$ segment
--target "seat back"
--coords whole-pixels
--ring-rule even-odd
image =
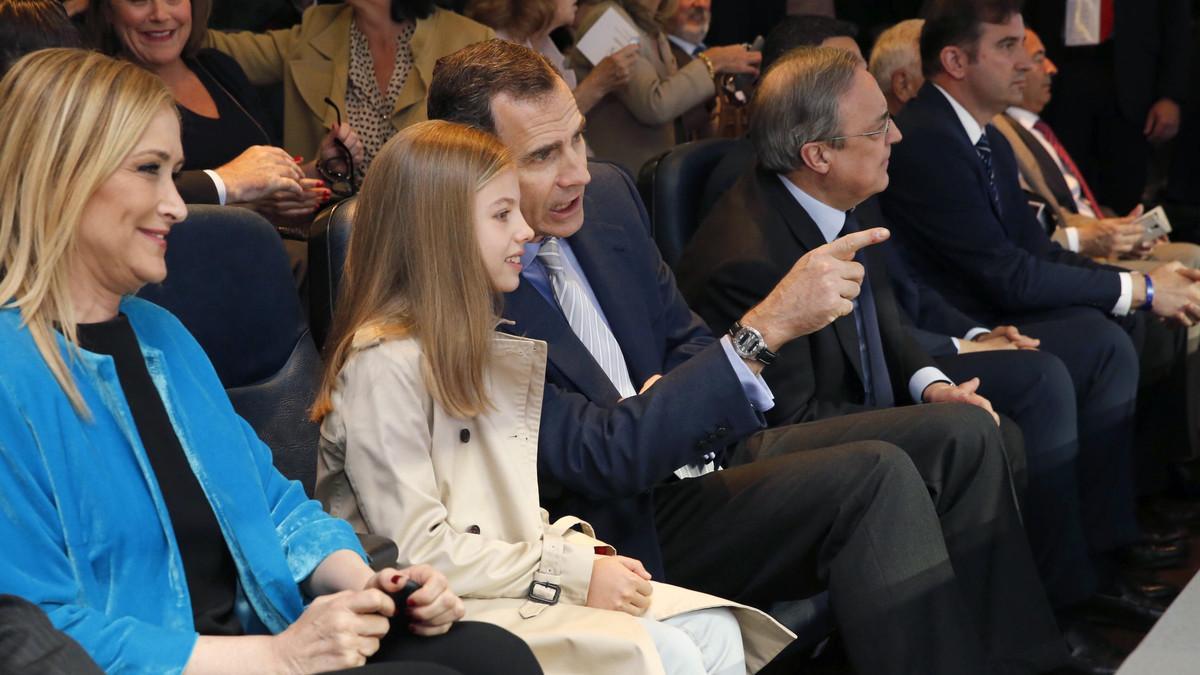
[[[676,265],[688,241],[699,226],[699,208],[705,184],[710,173],[725,154],[737,141],[730,139],[719,138],[695,141],[678,145],[674,149],[643,167],[639,179],[639,189],[647,203],[653,223],[653,236],[663,258],[672,269]]]
[[[281,239],[271,224],[254,212],[234,207],[189,206],[189,218],[172,229],[166,256],[168,275],[163,283],[145,286],[138,295],[172,311],[195,337],[210,358],[236,410],[273,451],[275,463],[283,474],[302,483],[310,495],[315,481],[318,427],[306,417],[321,377],[322,366],[299,301]]]
[[[308,252],[309,319],[313,337],[318,349],[322,348],[330,330],[339,285],[344,267],[356,205],[357,197],[350,197],[326,208],[315,219],[309,232]]]

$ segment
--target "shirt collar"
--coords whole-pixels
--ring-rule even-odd
[[[983,128],[957,100],[943,88],[935,83],[933,85],[949,102],[957,116],[966,133],[972,145],[977,144],[984,132]]]
[[[845,224],[846,216],[845,212],[821,202],[798,187],[785,176],[780,173],[779,178],[792,196],[814,221],[827,242],[831,242],[838,237]]]
[[[1014,106],[1010,106],[1006,111],[1007,114],[1019,122],[1024,128],[1032,130],[1034,126],[1040,119],[1037,114],[1022,108]]]
[[[702,43],[696,44],[669,33],[667,35],[668,40],[683,50],[689,55],[694,55],[697,49],[703,50],[706,46]]]

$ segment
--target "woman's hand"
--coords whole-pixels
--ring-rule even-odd
[[[226,187],[226,203],[256,202],[277,193],[287,193],[297,198],[303,190],[299,182],[304,175],[296,160],[279,147],[258,145],[250,147],[224,165],[215,170]]]
[[[357,172],[361,170],[364,157],[362,143],[348,123],[339,124],[335,123],[321,143],[318,152],[317,162],[328,160],[339,160],[344,159],[344,152],[336,141],[340,141],[350,153]],[[348,169],[342,162],[334,162],[332,167],[337,171],[345,173]],[[305,170],[310,177],[317,177],[315,162]]]
[[[761,52],[747,49],[745,45],[729,45],[706,49],[701,53],[710,60],[716,73],[721,74],[745,74],[758,75],[762,56]]]
[[[373,577],[368,586],[380,582],[380,578],[387,572],[393,573],[385,582],[401,589],[410,578],[422,586],[408,597],[407,608],[399,608],[399,611],[405,611],[410,620],[409,627],[410,631],[418,635],[427,636],[439,635],[447,632],[455,621],[459,620],[464,616],[465,608],[461,599],[450,590],[448,582],[444,575],[428,565],[417,565],[396,572],[388,570]]]
[[[358,591],[346,591],[318,597],[291,626],[271,640],[276,662],[283,672],[297,675],[345,669],[364,665],[367,659],[379,649],[380,639],[388,632],[390,616],[394,615],[396,608],[392,599],[386,592],[374,588]]]
[[[577,86],[574,93],[577,105],[582,115],[587,112],[609,93],[622,87],[629,81],[635,61],[638,57],[639,44],[630,44],[612,53],[597,64]]]
[[[248,205],[275,225],[302,225],[306,220],[310,220],[317,209],[331,198],[332,193],[320,179],[305,178],[299,182],[303,190],[300,195],[284,191],[277,192]]]
[[[586,603],[588,607],[625,612],[634,616],[643,616],[648,609],[653,588],[649,581],[651,576],[638,560],[622,556],[598,556],[594,562]]]

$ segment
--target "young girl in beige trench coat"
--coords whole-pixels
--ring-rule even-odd
[[[514,289],[519,282],[519,255],[532,233],[520,216],[517,176],[505,149],[491,135],[447,122],[426,122],[399,133],[379,154],[359,199],[324,382],[313,412],[323,422],[316,494],[331,513],[348,520],[358,529],[393,538],[404,555],[430,564],[446,575],[453,590],[465,600],[467,618],[501,625],[527,641],[547,673],[755,673],[795,637],[760,611],[709,595],[651,581],[638,561],[618,556],[582,521],[568,516],[551,523],[538,501],[537,449],[547,350],[545,343],[496,333],[496,294]]]

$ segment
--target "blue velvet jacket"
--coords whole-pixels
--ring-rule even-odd
[[[77,350],[67,361],[90,412],[90,421],[77,415],[38,352],[16,309],[0,310],[0,547],[0,592],[26,597],[46,611],[55,625],[80,642],[101,667],[110,672],[179,673],[185,666],[197,641],[184,571],[165,504],[118,381],[112,357]],[[298,617],[307,603],[298,586],[327,555],[341,548],[363,553],[349,524],[324,514],[317,502],[308,499],[299,483],[285,479],[273,466],[271,452],[233,409],[207,357],[185,328],[167,310],[131,297],[120,305],[137,335],[150,372],[182,446],[215,513],[239,572],[238,615],[248,633],[279,633]]]

